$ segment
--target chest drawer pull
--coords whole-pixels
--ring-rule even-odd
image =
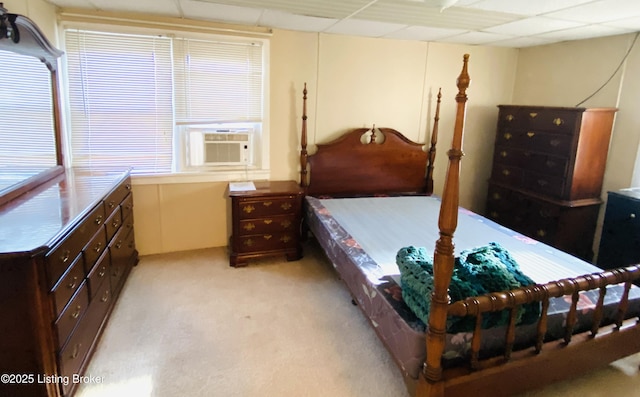
[[[557,126],[559,126],[563,124],[564,123],[563,119],[559,118],[554,118],[553,120],[553,124]]]
[[[79,317],[82,311],[82,307],[81,305],[77,305],[76,307],[76,311],[70,314],[71,318],[76,319]]]
[[[102,215],[98,215],[95,220],[95,222],[97,225],[101,225],[103,221],[103,217]]]
[[[510,133],[506,133],[503,135],[506,140],[510,140],[512,138],[512,134]]]
[[[78,281],[78,277],[76,276],[74,276],[72,281],[67,285],[68,288],[72,290],[76,288],[78,284],[77,281]]]
[[[499,218],[499,215],[497,211],[492,211],[491,213],[491,217],[495,218]]]
[[[113,209],[115,207],[116,203],[113,201],[109,201],[107,204],[107,205],[109,209]]]
[[[539,229],[536,233],[538,237],[543,237],[547,235],[545,234],[547,234],[545,230],[541,229]]]
[[[280,238],[280,240],[284,243],[286,243],[290,241],[291,239],[291,237],[287,235],[285,235]]]
[[[98,242],[94,248],[92,249],[97,253],[99,253],[102,249],[102,244],[103,246],[102,242]]]
[[[631,219],[635,219],[636,218],[636,214],[635,213],[631,213],[630,216]]]
[[[262,237],[266,240],[270,240],[272,237],[272,235],[265,235]]]
[[[244,245],[249,247],[253,246],[254,243],[252,239],[247,239],[243,241],[243,243]]]
[[[500,152],[500,156],[504,158],[506,158],[508,154],[506,150],[505,152],[504,150]]]
[[[74,347],[71,355],[70,356],[71,359],[74,359],[78,357],[82,343],[77,343],[79,344],[74,345]]]
[[[288,203],[283,203],[281,206],[282,209],[285,210],[289,210],[292,206],[292,204]]]
[[[492,198],[495,200],[499,200],[501,199],[501,195],[500,194],[496,192],[497,193],[493,193],[492,196]]]
[[[68,262],[68,261],[70,258],[71,253],[70,250],[66,249],[65,249],[60,257],[61,262],[64,263]]]
[[[549,182],[543,179],[539,179],[537,182],[539,186],[540,185],[542,187],[546,186],[548,183]]]
[[[529,131],[528,133],[527,131],[527,135],[529,138],[533,138],[535,136],[535,132]]]
[[[538,113],[534,112],[530,112],[532,113],[529,113],[530,118],[534,118],[537,117]]]
[[[505,116],[506,121],[511,122],[514,118],[514,116],[510,114],[509,114]]]
[[[509,176],[510,175],[510,171],[508,169],[504,169],[503,171],[502,169],[502,174],[506,176]]]
[[[101,278],[105,276],[106,272],[106,266],[102,266],[98,274],[98,278],[99,277]]]
[[[266,219],[262,221],[264,222],[264,224],[268,225],[272,223],[274,221],[271,219]]]
[[[109,299],[109,290],[106,290],[104,294],[101,298],[100,300],[104,303],[108,301]]]
[[[558,147],[556,146],[560,145],[561,141],[557,139],[553,139],[549,141],[550,146],[554,147]]]
[[[247,206],[243,206],[243,211],[248,214],[249,214],[255,210],[255,207],[251,205],[245,205]]]
[[[243,226],[243,227],[246,231],[250,231],[254,229],[255,228],[255,224],[251,223],[248,223]]]
[[[281,222],[281,227],[285,228],[283,229],[288,229],[291,225],[291,221],[287,220],[285,220]]]
[[[272,202],[270,201],[266,201],[262,203],[264,205],[262,206],[268,207],[272,205]]]

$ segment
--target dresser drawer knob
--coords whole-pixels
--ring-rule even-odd
[[[263,222],[264,224],[269,225],[274,221],[271,219],[264,219]]]
[[[496,192],[492,194],[492,198],[495,200],[500,200],[501,198],[501,194]]]
[[[283,210],[287,210],[291,208],[293,206],[289,203],[283,203],[281,206],[281,207]]]
[[[78,357],[82,343],[77,343],[79,344],[74,345],[74,347],[71,355],[70,356],[71,359],[74,359]]]
[[[508,176],[510,175],[510,171],[508,169],[504,169],[503,168],[502,173],[504,176]]]
[[[553,120],[553,124],[557,126],[559,126],[563,124],[564,123],[563,119],[559,118],[554,118]]]
[[[76,307],[76,311],[71,314],[71,318],[76,319],[79,317],[82,309],[82,307],[81,305],[77,305]]]
[[[98,242],[94,248],[93,250],[97,253],[99,253],[102,249],[102,245],[104,245],[100,242]]]
[[[68,261],[70,258],[71,253],[70,250],[66,249],[65,249],[60,257],[61,262],[64,263],[68,262]]]
[[[285,235],[281,237],[280,240],[281,241],[284,243],[286,243],[290,241],[291,239],[291,237],[287,235]]]
[[[265,235],[262,237],[266,240],[270,240],[272,237],[272,235]]]
[[[285,229],[289,228],[291,225],[291,221],[287,220],[285,220],[281,222],[281,227]]]
[[[95,220],[95,222],[97,225],[101,225],[103,221],[103,217],[102,215],[98,215]]]
[[[548,183],[549,182],[543,179],[539,179],[537,182],[539,186],[543,187],[547,185]]]
[[[539,229],[536,233],[538,237],[542,237],[546,236],[547,232],[545,230],[541,229]]]
[[[272,205],[273,203],[270,201],[266,201],[262,203],[264,205],[262,206],[268,207]]]
[[[512,138],[512,134],[510,133],[506,133],[503,135],[506,140],[510,140]]]
[[[249,214],[255,210],[255,207],[251,205],[248,205],[243,207],[243,211],[248,214]]]
[[[72,290],[76,288],[78,284],[77,281],[78,281],[78,277],[76,276],[74,276],[72,281],[67,285],[68,288]]]
[[[550,146],[555,147],[559,146],[561,142],[559,139],[553,139],[549,141]]]
[[[107,205],[108,205],[109,209],[113,209],[115,206],[115,202],[113,201],[109,201]]]
[[[254,243],[252,239],[246,239],[248,240],[244,240],[243,243],[244,245],[249,247],[253,246]]]
[[[250,231],[254,229],[255,228],[255,224],[251,223],[248,223],[243,226],[243,227],[246,231]]]
[[[506,150],[505,152],[504,150],[500,152],[500,156],[504,158],[506,158],[508,154]]]
[[[551,160],[547,160],[546,163],[545,163],[548,168],[555,168],[557,164],[555,161]]]
[[[505,116],[506,121],[511,122],[514,118],[514,116],[510,114],[509,114]]]
[[[530,112],[532,113],[529,113],[530,118],[536,118],[538,114],[539,113],[534,112]]]
[[[499,216],[498,212],[494,211],[491,212],[491,217],[493,218],[497,218],[495,219],[499,218]]]
[[[109,291],[107,290],[101,298],[101,302],[105,303],[106,302],[109,300]]]
[[[101,278],[105,276],[106,272],[106,266],[102,266],[98,274],[98,277]]]
[[[527,135],[529,138],[533,138],[535,136],[535,132],[529,131],[528,133],[527,131]]]
[[[636,218],[636,214],[635,213],[631,213],[630,216],[631,219],[635,219]]]

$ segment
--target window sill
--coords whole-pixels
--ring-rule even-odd
[[[164,174],[132,175],[132,185],[152,185],[190,183],[225,182],[235,181],[258,180],[270,180],[270,170],[238,170],[236,171],[214,172],[192,172]]]

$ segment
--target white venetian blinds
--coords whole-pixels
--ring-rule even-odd
[[[0,109],[2,109],[2,122],[0,128],[0,166],[19,166],[50,167],[56,165],[56,154],[50,70],[37,58],[0,50]]]
[[[170,172],[172,168],[173,118],[171,39],[164,37],[114,34],[87,31],[67,30],[65,37],[67,64],[72,166],[97,168],[104,167],[133,167],[133,173],[149,173]]]

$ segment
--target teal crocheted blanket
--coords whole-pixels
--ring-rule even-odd
[[[534,284],[536,283],[523,273],[511,254],[504,248],[497,243],[493,242],[485,246],[463,251],[455,260],[453,273],[449,289],[449,294],[452,302],[470,297],[481,295],[493,292],[505,291]],[[399,250],[395,259],[401,272],[402,295],[405,302],[418,318],[427,324],[430,309],[434,275],[433,268],[433,257],[424,248],[409,246]],[[474,328],[475,318],[471,317],[449,317],[447,321],[447,331],[452,332],[468,332]],[[538,318],[540,311],[540,305],[536,303],[522,306],[518,312],[518,323],[532,323]],[[508,324],[509,312],[505,311],[483,315],[483,329]]]

